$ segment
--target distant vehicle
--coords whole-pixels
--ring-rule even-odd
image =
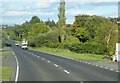
[[[19,43],[17,42],[14,44],[17,46],[19,46]]]
[[[24,39],[22,42],[21,48],[23,49],[27,49],[28,48],[27,45],[28,44],[27,40]]]

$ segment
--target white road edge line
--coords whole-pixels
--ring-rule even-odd
[[[69,74],[71,73],[66,70],[64,70],[65,73]]]
[[[18,60],[13,50],[12,51],[15,57],[17,64],[17,68],[16,72],[15,83],[18,81],[19,69],[19,65]]]

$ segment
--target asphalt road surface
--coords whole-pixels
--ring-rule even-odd
[[[13,41],[9,40],[8,42],[12,45],[11,48],[14,52],[16,57],[17,57],[19,65],[19,72],[17,72],[18,74],[18,80],[16,81],[118,81],[118,74],[117,72],[95,66],[93,66],[89,64],[81,63],[83,62],[73,60],[58,56],[56,56],[49,54],[44,53],[30,50],[22,50],[20,46],[15,46]]]

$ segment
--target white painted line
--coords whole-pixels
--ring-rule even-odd
[[[81,81],[80,81],[80,83],[85,83]]]
[[[113,71],[113,69],[109,69],[112,71]]]
[[[80,61],[78,60],[76,59],[76,61]]]
[[[12,51],[14,55],[16,60],[17,66],[16,72],[15,83],[17,83],[18,79],[19,71],[19,65],[18,60],[13,50]]]
[[[120,71],[115,71],[118,72]]]
[[[64,70],[65,73],[69,74],[71,73],[66,70]]]
[[[102,68],[103,68],[103,66],[99,66]]]
[[[41,59],[44,60],[44,58]]]
[[[87,63],[89,62],[84,62]]]
[[[40,57],[38,56],[37,56],[38,58]]]
[[[108,69],[106,66],[105,69]]]
[[[87,63],[90,64],[92,63]]]
[[[54,64],[54,66],[59,67],[57,64]]]
[[[91,64],[94,65],[96,64]]]
[[[96,66],[98,66],[97,64]]]
[[[36,56],[35,54],[34,56]]]
[[[81,61],[84,62],[86,61]]]
[[[50,63],[50,61],[46,61],[49,63]]]

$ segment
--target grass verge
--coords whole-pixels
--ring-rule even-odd
[[[106,60],[108,59],[103,59],[103,55],[91,54],[81,54],[72,52],[69,50],[65,49],[51,48],[45,47],[35,48],[31,48],[31,47],[28,49],[39,51],[48,53],[53,54],[55,54],[61,56],[65,56],[71,58],[78,59],[91,60]]]
[[[9,67],[2,66],[1,68],[0,66],[0,73],[1,77],[0,75],[0,80],[5,81],[9,81],[11,79],[12,69]]]

